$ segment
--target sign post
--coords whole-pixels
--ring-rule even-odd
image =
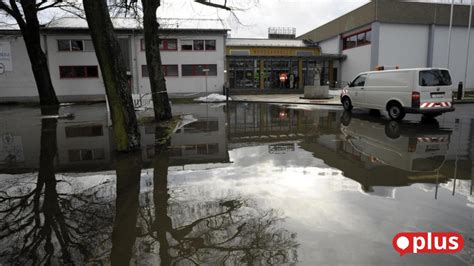
[[[210,70],[211,69],[206,68],[201,70],[205,73],[205,74],[206,94],[206,98],[208,95],[208,74]]]

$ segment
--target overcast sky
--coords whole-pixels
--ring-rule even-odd
[[[220,18],[224,20],[231,29],[230,33],[231,37],[246,37],[267,38],[268,27],[295,27],[298,36],[336,18],[368,2],[368,0],[340,0],[336,1],[332,0],[228,0],[231,6],[243,9],[240,11],[235,11],[236,19],[229,12],[197,4],[190,0],[162,0],[163,4],[159,11],[158,15],[162,17],[195,18]],[[217,3],[224,1],[222,0],[212,0]]]

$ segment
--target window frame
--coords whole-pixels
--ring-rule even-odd
[[[345,36],[341,35],[342,43],[342,50],[347,50],[351,49],[368,45],[370,45],[372,41],[372,32],[371,34],[372,29],[370,28],[368,29],[367,29],[355,32]],[[353,38],[351,37],[355,37],[356,41],[354,46],[348,48],[346,44],[348,39]],[[364,34],[364,38],[365,42],[363,44],[359,44],[359,40],[358,35],[361,35],[359,34]],[[370,40],[367,40],[367,32],[370,32]]]
[[[59,75],[60,79],[87,79],[98,78],[100,77],[98,65],[60,65],[59,68]],[[84,72],[84,76],[82,77],[76,75],[72,77],[66,77],[63,75],[62,74],[62,69],[66,68],[70,68],[73,70],[70,72],[74,73],[75,72],[74,69],[76,67],[82,67]],[[95,67],[97,70],[97,76],[89,76],[87,68],[89,67]]]
[[[215,40],[204,40],[204,45],[205,51],[216,51],[217,49],[217,41]],[[208,49],[207,47],[207,43],[209,42],[213,42],[214,44],[214,49]]]
[[[352,81],[350,86],[348,87],[350,88],[361,87],[365,86],[365,83],[367,79],[368,75],[369,74],[361,74],[358,76]],[[358,86],[360,85],[354,85],[354,82],[358,79],[362,77],[364,77],[364,85]]]
[[[57,45],[57,51],[60,52],[95,52],[95,50],[92,42],[92,50],[86,50],[86,41],[93,41],[90,39],[56,39]],[[73,50],[72,42],[74,41],[77,41],[82,43],[82,49],[80,50]],[[61,50],[59,46],[59,42],[64,42],[64,41],[68,42],[68,50]]]
[[[177,64],[164,64],[162,65],[163,69],[163,72],[165,77],[179,77],[179,65]],[[149,74],[148,69],[146,63],[145,65],[141,65],[142,78],[149,78]],[[175,66],[177,71],[176,70],[176,75],[169,75],[168,67],[170,66]],[[148,75],[145,76],[143,75],[145,66],[148,74]]]
[[[212,77],[218,77],[217,64],[182,64],[181,67],[181,76],[184,77],[201,77],[205,76]],[[204,74],[201,74],[197,71],[200,65],[203,68],[209,68],[209,66],[215,66],[216,72],[215,70],[215,74],[205,74],[206,72],[203,72]],[[190,75],[185,75],[183,69],[184,66],[191,66],[192,68],[192,74]],[[211,71],[207,72],[207,73],[211,73]]]
[[[178,49],[178,39],[174,38],[167,38],[165,39],[160,39],[160,51],[177,51]],[[140,42],[140,51],[144,52],[145,51],[146,51],[145,43],[145,39],[141,37]],[[176,46],[175,47],[174,49],[170,48],[169,47],[169,43],[170,41],[174,41]]]

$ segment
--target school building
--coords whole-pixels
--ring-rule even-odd
[[[470,35],[470,50],[468,54],[468,37],[469,5],[455,4],[453,12],[453,24],[451,36],[451,46],[448,61],[449,32],[451,5],[447,4],[390,0],[374,0],[362,6],[298,37],[301,40],[310,40],[319,44],[323,53],[342,54],[345,59],[341,61],[340,69],[339,84],[350,81],[360,72],[373,70],[378,66],[399,66],[400,68],[429,67],[449,68],[455,85],[463,81],[467,90],[474,90],[474,65],[473,61],[474,53],[474,34]],[[466,70],[466,59],[469,63]]]
[[[161,19],[160,23],[162,30],[162,37],[161,55],[169,93],[170,97],[192,97],[203,94],[215,92],[222,93],[224,84],[225,40],[228,31],[220,20],[198,19]],[[79,18],[60,18],[44,26],[41,31],[42,46],[46,54],[54,87],[60,102],[89,101],[98,101],[105,100],[105,91],[100,70],[86,21]],[[38,95],[25,45],[20,32],[17,27],[3,26],[0,31],[0,102],[33,102],[38,101]],[[126,67],[130,90],[135,94],[145,94],[150,93],[150,86],[148,76],[142,27],[136,19],[128,18],[115,18],[113,21],[126,63]]]

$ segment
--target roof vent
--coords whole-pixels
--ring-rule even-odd
[[[296,39],[296,28],[288,27],[271,27],[269,28],[268,29],[268,38],[271,39]]]

